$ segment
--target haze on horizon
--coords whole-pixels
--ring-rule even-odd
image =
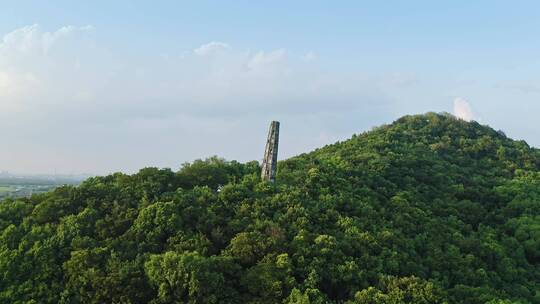
[[[540,62],[537,57],[540,50],[540,3],[533,1],[514,3],[499,1],[455,1],[447,3],[412,1],[397,3],[318,2],[303,1],[256,4],[246,1],[232,3],[159,1],[145,3],[97,1],[82,3],[67,1],[32,1],[3,3],[0,13],[0,127],[3,131],[0,152],[0,169],[18,173],[79,173],[102,174],[118,171],[132,172],[146,166],[178,168],[182,163],[214,155],[244,161],[262,158],[268,125],[271,120],[281,121],[280,159],[286,158],[351,136],[407,114],[444,111],[503,130],[509,137],[526,140],[531,146],[540,146],[537,117],[540,112]]]

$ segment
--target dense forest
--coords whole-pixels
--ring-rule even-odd
[[[465,122],[447,114],[428,113],[424,115],[405,116],[392,123],[328,146],[280,162],[276,183],[261,182],[259,162],[226,161],[216,157],[183,165],[177,172],[168,169],[146,168],[133,175],[119,173],[88,179],[78,186],[65,186],[29,198],[6,199],[0,203],[0,303],[350,303],[468,303],[473,304],[540,303],[540,151],[477,122]]]

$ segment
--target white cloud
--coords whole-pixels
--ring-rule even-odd
[[[195,55],[204,56],[208,55],[221,51],[231,49],[230,45],[226,43],[213,41],[206,44],[202,45],[194,50]]]
[[[474,119],[473,111],[472,110],[470,105],[467,101],[462,98],[459,97],[454,99],[453,111],[455,116],[466,121],[470,121]]]
[[[247,64],[248,68],[255,69],[280,62],[286,58],[287,54],[285,49],[279,49],[273,51],[267,52],[261,51],[255,54]]]
[[[17,29],[5,35],[0,44],[0,53],[13,52],[27,54],[32,52],[45,53],[57,42],[61,39],[77,33],[78,32],[87,32],[93,30],[93,27],[89,25],[80,27],[69,25],[61,28],[53,32],[43,32],[38,24],[34,24]]]
[[[70,96],[78,94],[83,84],[80,80],[91,74],[83,74],[90,71],[77,71],[77,66],[80,66],[80,59],[91,52],[80,38],[84,37],[83,33],[94,30],[92,26],[65,26],[51,32],[42,30],[39,25],[35,24],[17,29],[4,35],[0,42],[0,98],[0,108],[6,116],[10,114],[6,111],[36,111],[42,106],[67,102],[70,100]],[[94,61],[88,65],[95,65]]]
[[[68,25],[61,28],[54,32],[47,32],[43,33],[43,46],[45,53],[59,40],[64,38],[75,34],[79,32],[86,32],[93,31],[93,26],[89,25],[77,27],[77,26]]]

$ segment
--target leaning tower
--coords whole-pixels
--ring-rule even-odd
[[[277,167],[278,146],[279,142],[279,131],[280,123],[277,121],[272,121],[270,125],[267,142],[266,144],[262,166],[261,178],[267,181],[274,182],[276,177]]]

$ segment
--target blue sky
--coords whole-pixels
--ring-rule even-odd
[[[24,173],[46,173],[50,172],[103,174],[114,171],[132,172],[143,166],[177,167],[183,162],[216,154],[227,158],[243,161],[261,158],[268,122],[273,119],[282,121],[281,157],[285,158],[336,141],[407,114],[447,111],[503,130],[510,136],[540,147],[537,118],[540,108],[540,4],[535,1],[368,1],[274,1],[255,5],[253,1],[189,1],[4,1],[0,14],[0,128],[11,130],[4,140],[10,146],[0,152],[0,169]]]

